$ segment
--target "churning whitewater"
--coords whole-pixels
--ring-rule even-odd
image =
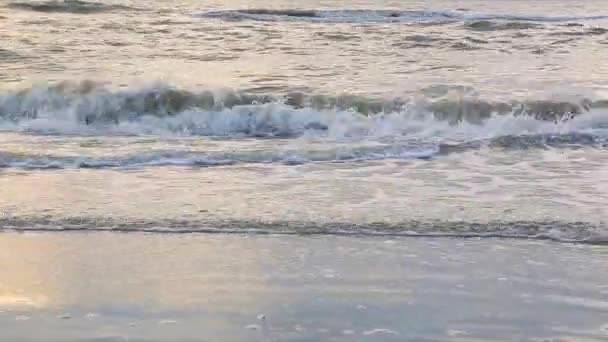
[[[590,148],[603,150],[607,147],[608,101],[581,99],[576,102],[537,100],[502,102],[462,96],[428,96],[382,100],[349,95],[328,96],[293,93],[285,95],[249,95],[241,91],[225,90],[192,92],[163,85],[133,90],[113,90],[87,82],[76,84],[65,83],[50,87],[40,86],[0,96],[0,128],[5,132],[31,134],[81,136],[107,135],[152,136],[167,139],[182,137],[205,137],[215,139],[262,139],[265,149],[198,151],[177,150],[147,151],[142,153],[102,157],[46,154],[10,151],[0,152],[0,167],[14,167],[26,169],[96,168],[171,166],[189,166],[204,167],[240,164],[273,163],[292,165],[316,162],[351,162],[388,159],[427,159],[475,149],[489,148],[495,150],[557,148],[561,149]]]

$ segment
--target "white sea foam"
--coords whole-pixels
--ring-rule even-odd
[[[336,162],[370,160],[428,158],[438,155],[487,146],[505,148],[588,146],[604,148],[608,139],[608,110],[602,106],[588,102],[535,101],[517,104],[494,103],[488,101],[443,99],[439,102],[423,99],[385,101],[384,107],[377,105],[377,100],[348,97],[325,97],[322,103],[304,100],[295,104],[268,96],[250,96],[235,92],[199,92],[181,91],[165,86],[114,92],[81,84],[75,87],[36,87],[22,92],[10,93],[0,96],[0,131],[64,135],[150,135],[160,137],[200,136],[225,139],[278,138],[291,141],[287,147],[237,151],[148,151],[120,157],[102,157],[41,155],[5,150],[0,152],[0,166],[33,169],[175,166],[218,166],[239,163],[269,163],[298,164],[313,162]],[[375,112],[361,113],[375,107]]]
[[[0,129],[7,131],[22,131],[63,134],[128,134],[224,136],[262,136],[289,137],[306,135],[321,136],[332,139],[373,138],[397,136],[410,138],[477,139],[490,138],[503,135],[534,134],[559,134],[608,129],[608,110],[603,106],[582,102],[533,101],[521,103],[494,103],[490,101],[454,99],[430,100],[419,99],[382,101],[351,97],[329,97],[300,101],[295,106],[270,96],[250,96],[237,92],[205,92],[195,93],[162,86],[118,92],[112,92],[102,88],[89,89],[81,85],[73,89],[36,87],[27,91],[0,95]]]

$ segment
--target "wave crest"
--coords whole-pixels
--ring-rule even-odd
[[[608,127],[608,101],[593,101],[586,99],[574,101],[531,100],[527,101],[490,101],[464,95],[453,96],[449,91],[427,90],[417,96],[384,100],[351,95],[325,96],[293,93],[282,96],[248,94],[238,91],[189,91],[162,85],[138,89],[113,90],[92,82],[82,82],[32,88],[0,95],[0,131],[55,134],[95,135],[106,134],[191,136],[284,138],[315,137],[333,140],[337,139],[391,141],[394,146],[414,140],[435,145],[487,140],[503,136],[557,136],[582,134],[576,140],[583,145],[602,143]],[[585,133],[597,138],[591,143],[583,139]]]
[[[452,22],[458,20],[459,15],[457,13],[434,11],[404,11],[382,10],[358,10],[354,9],[334,10],[279,9],[278,9],[242,9],[238,10],[224,10],[199,13],[198,15],[202,17],[213,18],[235,21],[247,20],[258,21],[303,21],[321,23],[407,23],[434,24]]]
[[[327,9],[273,9],[255,8],[249,9],[221,10],[198,13],[200,17],[234,21],[248,20],[253,21],[280,21],[324,23],[343,23],[366,24],[394,23],[399,24],[420,24],[424,25],[435,24],[445,24],[461,22],[478,22],[472,26],[491,27],[506,29],[529,28],[537,26],[530,26],[525,23],[561,23],[575,21],[588,21],[607,20],[608,16],[603,15],[589,16],[542,16],[510,15],[471,13],[459,11],[394,10],[348,9],[335,10]],[[497,23],[498,21],[507,23]]]

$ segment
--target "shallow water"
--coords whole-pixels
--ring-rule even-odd
[[[548,150],[506,152],[488,157],[487,152],[467,152],[434,160],[390,160],[290,165],[271,163],[219,166],[123,166],[110,168],[52,169],[33,170],[7,169],[0,180],[0,204],[4,211],[1,221],[5,229],[30,230],[100,230],[179,232],[233,232],[343,234],[366,234],[492,236],[539,238],[596,243],[607,243],[604,225],[607,176],[601,151],[582,149],[567,152]],[[152,151],[154,143],[145,143],[145,150]]]
[[[186,89],[228,87],[260,93],[277,93],[295,90],[326,95],[346,93],[384,97],[399,96],[437,85],[471,86],[479,93],[492,99],[499,95],[507,99],[534,95],[586,95],[590,92],[605,93],[606,33],[607,14],[604,1],[589,0],[576,3],[550,0],[539,3],[528,1],[421,1],[323,1],[309,0],[296,4],[289,1],[188,1],[103,0],[98,4],[86,2],[6,1],[0,11],[4,44],[1,56],[3,85],[87,79],[132,87],[161,79]],[[267,10],[268,14],[252,14],[257,10]]]
[[[36,340],[87,341],[215,340],[220,336],[222,341],[401,341],[405,340],[452,341],[509,341],[516,340],[602,341],[608,337],[607,253],[604,247],[512,240],[403,239],[332,237],[305,237],[88,233],[18,234],[0,234],[0,306],[0,327],[5,340]]]

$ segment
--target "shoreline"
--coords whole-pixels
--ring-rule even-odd
[[[554,338],[600,341],[608,336],[608,323],[601,318],[608,310],[606,295],[608,250],[601,246],[522,240],[485,239],[301,236],[200,234],[131,234],[104,232],[73,233],[2,232],[0,238],[0,338],[25,341],[46,340],[126,340],[159,341],[169,340],[282,341],[329,340],[397,341],[423,339],[444,341],[467,340],[511,340],[514,335],[523,339]]]

